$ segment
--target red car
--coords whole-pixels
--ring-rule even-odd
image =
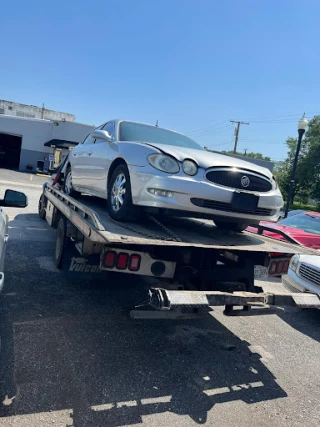
[[[282,219],[276,223],[266,222],[262,222],[257,226],[251,226],[247,228],[247,231],[264,235],[273,238],[305,246],[316,250],[320,248],[320,213],[308,211]],[[280,276],[287,273],[290,260],[290,257],[284,257],[284,254],[278,253],[270,253],[271,258],[268,272],[270,276]]]
[[[246,229],[249,231],[260,234],[284,241],[289,241],[314,249],[320,249],[320,213],[307,211],[281,220],[276,223],[264,222],[260,222],[260,226],[251,226]],[[265,230],[264,227],[265,227],[273,230]]]

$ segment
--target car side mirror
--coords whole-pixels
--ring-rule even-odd
[[[28,202],[27,197],[24,193],[12,190],[6,190],[4,198],[1,202],[1,206],[8,207],[13,207],[24,208],[28,206]]]
[[[111,142],[112,140],[112,139],[107,131],[101,130],[95,130],[90,133],[90,136],[95,139],[106,140],[104,141]]]

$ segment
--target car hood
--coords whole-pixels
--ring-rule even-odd
[[[205,150],[189,149],[191,148],[173,146],[164,144],[148,143],[143,143],[147,145],[152,146],[169,155],[172,156],[181,162],[186,159],[191,159],[195,161],[201,167],[205,169],[212,167],[233,167],[252,171],[263,175],[271,179],[273,174],[267,169],[246,161],[222,154],[214,153]]]
[[[314,266],[320,269],[320,256],[316,255],[300,255],[300,262],[306,263],[312,266]]]

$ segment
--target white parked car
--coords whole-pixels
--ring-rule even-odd
[[[4,211],[3,211],[2,207],[16,207],[23,208],[27,206],[27,198],[24,193],[11,190],[6,190],[4,199],[0,201],[0,293],[2,289],[4,284],[4,266],[6,245],[8,240],[8,236],[7,232],[8,226],[8,217]]]
[[[277,221],[283,200],[275,180],[270,171],[254,164],[229,156],[209,152],[187,136],[155,126],[121,120],[112,120],[93,130],[70,154],[66,172],[64,189],[67,194],[75,197],[81,193],[85,193],[106,199],[110,216],[117,221],[128,221],[136,217],[141,209],[152,209],[153,213],[213,219],[217,226],[238,231],[243,230],[249,225],[261,221]]]
[[[282,276],[282,282],[285,288],[292,292],[310,292],[320,294],[320,256],[314,255],[294,255],[291,259],[287,275]]]

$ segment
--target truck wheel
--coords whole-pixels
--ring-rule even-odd
[[[244,231],[250,224],[249,222],[243,221],[230,221],[214,220],[215,226],[221,229],[226,230],[238,232]]]
[[[130,221],[136,218],[139,212],[139,208],[133,205],[132,200],[130,177],[128,169],[123,163],[116,168],[111,177],[108,187],[107,201],[107,205],[110,217],[116,220],[121,221]]]
[[[62,265],[63,255],[67,245],[67,238],[66,234],[67,228],[66,219],[64,218],[60,218],[57,228],[56,233],[56,241],[54,257],[54,263],[57,268],[61,269]]]
[[[40,197],[38,205],[38,210],[39,216],[41,219],[45,219],[46,215],[45,204],[46,206],[45,200],[45,196],[42,194]]]
[[[72,182],[72,173],[71,168],[72,167],[68,166],[65,177],[63,188],[64,193],[70,196],[71,197],[76,198],[80,197],[81,193],[73,189]]]

